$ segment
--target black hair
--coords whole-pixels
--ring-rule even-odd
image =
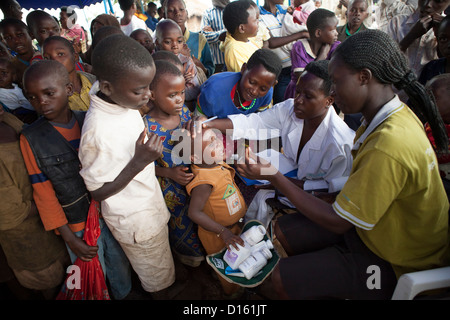
[[[42,10],[34,10],[27,15],[26,19],[26,23],[31,31],[36,27],[39,19],[42,18],[49,18],[54,20],[54,17],[52,16],[48,13]],[[57,23],[58,25],[59,27],[59,23]]]
[[[276,75],[277,79],[282,70],[282,63],[280,58],[274,52],[269,49],[262,48],[256,51],[252,54],[247,63],[247,69],[249,70],[256,66],[260,65],[264,66],[266,70]]]
[[[248,0],[240,0],[231,2],[225,6],[222,19],[225,27],[230,34],[234,34],[239,25],[243,24],[247,24],[249,14],[247,10],[252,6],[252,1]]]
[[[14,25],[23,28],[29,32],[29,29],[27,25],[21,20],[13,18],[7,18],[0,21],[0,33],[2,33],[4,28],[10,25]]]
[[[405,91],[409,98],[411,109],[415,112],[418,117],[428,121],[431,128],[439,151],[448,152],[448,140],[447,133],[442,119],[434,102],[427,93],[423,85],[418,82],[416,76],[411,70],[405,57],[398,45],[389,35],[382,31],[370,29],[355,34],[341,43],[333,53],[333,57],[337,56],[351,68],[357,71],[367,68],[372,72],[372,74],[380,83],[388,85],[394,85],[397,89]]]
[[[169,61],[170,62],[174,64],[179,66],[183,66],[182,62],[181,61],[178,57],[177,55],[170,51],[166,50],[159,50],[152,54],[152,57],[155,62],[159,60]]]
[[[134,4],[135,0],[118,0],[119,5],[121,10],[124,11],[129,10],[132,6]]]
[[[450,25],[450,15],[446,15],[441,21],[439,24],[438,29],[439,30],[443,24],[444,25],[446,22],[447,24],[447,29]]]
[[[51,36],[44,40],[44,41],[42,45],[42,48],[44,48],[46,44],[47,44],[52,41],[57,41],[61,43],[70,50],[71,54],[75,55],[75,51],[71,42],[65,38],[60,36]]]
[[[167,7],[170,0],[163,0],[165,1],[159,1],[161,2],[161,6],[163,9],[163,13],[164,11],[165,16],[167,16]],[[180,1],[186,9],[186,4],[184,0],[178,0],[176,1]]]
[[[24,88],[28,78],[30,78],[30,81],[35,81],[34,76],[43,77],[52,77],[53,79],[57,79],[61,78],[66,84],[70,83],[69,75],[64,65],[55,60],[39,60],[28,67],[25,71],[23,75],[23,82]]]
[[[132,31],[129,36],[133,38],[135,35],[141,32],[145,33],[151,37],[150,33],[147,30],[143,29],[136,29]]]
[[[161,45],[162,37],[162,30],[164,29],[165,25],[169,25],[173,27],[174,28],[179,29],[182,37],[183,35],[182,31],[180,27],[174,20],[169,19],[165,19],[157,23],[154,33],[155,33],[155,41],[156,39],[159,43],[159,45]]]
[[[91,62],[92,60],[92,72],[100,80],[105,80],[110,82],[114,82],[123,77],[129,72],[148,67],[154,67],[154,63],[150,53],[138,42],[131,38],[123,34],[114,34],[103,39],[97,44],[92,53]]]
[[[308,30],[311,36],[314,34],[317,29],[321,29],[325,27],[329,21],[326,21],[330,18],[336,17],[335,13],[329,10],[321,8],[318,8],[311,12],[307,19],[306,25]]]
[[[319,60],[311,62],[305,67],[305,71],[314,75],[324,80],[323,81],[322,89],[325,95],[328,96],[330,95],[332,83],[331,79],[329,76],[328,70],[329,60]]]
[[[158,60],[154,61],[156,72],[151,84],[150,85],[150,89],[151,89],[155,88],[157,84],[160,80],[162,76],[167,74],[177,76],[183,77],[183,75],[179,68],[177,67],[172,63],[168,61],[162,60]]]
[[[96,47],[99,42],[105,38],[112,35],[119,34],[123,35],[123,31],[119,28],[115,26],[108,26],[108,25],[100,28],[96,31],[93,37],[91,46],[92,50]]]

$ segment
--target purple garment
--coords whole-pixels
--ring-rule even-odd
[[[315,56],[311,51],[310,47],[306,48],[302,40],[298,40],[293,46],[291,52],[292,71],[291,72],[291,80],[286,89],[284,99],[295,98],[296,84],[297,78],[294,72],[295,69],[301,68],[302,70],[311,62],[315,61]],[[330,59],[332,54],[337,47],[341,42],[337,41],[332,44],[329,52],[326,59]]]

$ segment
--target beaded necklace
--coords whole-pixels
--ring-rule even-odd
[[[237,94],[240,105],[241,108],[245,110],[249,110],[249,109],[253,108],[256,102],[256,99],[253,99],[252,103],[247,107],[244,106],[241,101],[239,92],[237,88],[236,89],[236,94]]]

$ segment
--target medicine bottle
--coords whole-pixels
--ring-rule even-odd
[[[257,273],[267,264],[268,260],[272,258],[272,254],[268,248],[262,248],[261,250],[254,253],[239,265],[239,268],[248,280],[249,280]]]
[[[241,238],[251,246],[253,246],[259,242],[263,239],[266,233],[264,226],[260,225],[256,225],[258,226],[253,226],[240,235]]]

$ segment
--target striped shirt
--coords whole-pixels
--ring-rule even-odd
[[[223,13],[223,8],[213,7],[206,10],[203,16],[202,21],[201,27],[202,31],[201,32],[206,38],[209,44],[214,61],[215,64],[224,64],[224,54],[219,48],[220,43],[219,38],[220,34],[226,30],[225,26],[224,26],[222,17]],[[203,31],[204,26],[209,26],[215,31]]]
[[[277,10],[275,15],[265,9],[260,5],[260,17],[259,21],[268,29],[272,37],[281,37],[282,24],[285,16],[287,12],[285,6],[277,5],[276,4]],[[291,66],[290,51],[284,46],[278,48],[272,49],[279,57],[281,59],[283,68]]]

